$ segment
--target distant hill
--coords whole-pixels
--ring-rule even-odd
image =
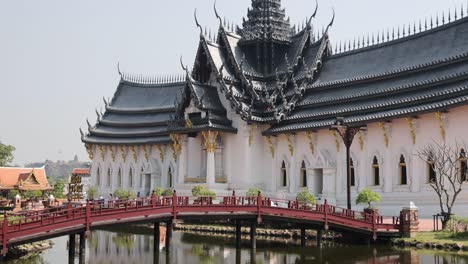
[[[56,162],[48,160],[44,162],[36,162],[25,164],[25,167],[41,167],[45,165],[46,172],[48,177],[50,178],[50,182],[55,182],[60,179],[67,181],[69,175],[74,168],[87,168],[91,166],[89,162],[79,162],[76,156],[75,159],[70,161],[56,161]]]

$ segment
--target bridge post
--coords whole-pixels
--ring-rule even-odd
[[[258,192],[257,201],[257,223],[260,224],[262,220],[261,215],[262,198],[262,196],[261,191]]]
[[[324,206],[325,220],[325,224],[324,226],[325,230],[328,230],[328,218],[329,208],[328,204],[327,199],[325,199]]]
[[[256,250],[256,228],[257,226],[255,222],[251,222],[250,231],[251,248],[252,250]]]
[[[301,235],[300,233],[301,239],[301,246],[304,247],[306,246],[306,231],[305,226],[301,226]]]
[[[173,228],[173,224],[172,221],[167,221],[166,224],[166,242],[165,240],[166,245],[166,249],[168,249],[170,245],[170,241],[172,237]]]
[[[317,247],[321,247],[322,245],[323,235],[323,231],[324,230],[321,229],[317,230],[316,240],[317,244]]]
[[[414,238],[418,232],[419,221],[418,210],[418,209],[413,202],[410,202],[410,204],[408,207],[404,207],[402,211],[400,213],[400,232],[403,237],[412,238]]]
[[[86,210],[85,208],[86,216],[86,228],[85,232],[88,233],[90,232],[91,218],[91,208],[90,208],[91,206],[89,200],[87,200],[86,203]]]
[[[85,263],[81,261],[85,259],[86,243],[86,234],[87,233],[83,232],[79,234],[79,251],[80,263]]]
[[[153,233],[154,241],[153,252],[159,252],[160,246],[160,224],[159,222],[155,222],[154,224],[154,228]]]
[[[241,234],[242,236],[241,229],[241,222],[240,220],[236,220],[236,248],[240,248],[241,246]]]
[[[4,257],[5,257],[8,251],[8,216],[6,212],[4,213],[4,217],[2,229],[2,245],[1,256]]]
[[[69,237],[69,246],[68,251],[69,263],[74,263],[75,256],[76,240],[76,235],[74,234],[70,234]]]
[[[177,212],[177,195],[176,190],[174,190],[173,195],[173,202],[172,200],[173,206],[173,224],[176,224]],[[172,224],[171,227],[172,229]]]

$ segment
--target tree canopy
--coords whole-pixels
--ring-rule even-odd
[[[5,167],[9,165],[13,160],[14,157],[13,152],[16,150],[14,146],[2,144],[0,141],[0,167]]]
[[[367,204],[368,206],[368,208],[372,208],[372,203],[376,203],[380,202],[381,198],[381,196],[377,193],[376,193],[369,188],[366,188],[361,191],[356,199],[356,204]]]

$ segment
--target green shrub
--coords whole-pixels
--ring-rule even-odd
[[[11,190],[10,192],[9,190],[8,198],[13,199],[19,194],[21,197],[22,198],[23,198],[21,194],[18,190]]]
[[[43,196],[42,191],[38,190],[33,190],[35,191],[28,191],[24,193],[24,198],[30,199],[33,198],[42,198]]]
[[[174,194],[174,190],[170,188],[168,189],[167,189],[162,192],[162,196],[173,196]]]
[[[369,206],[366,208],[370,209],[373,208],[372,203],[377,203],[381,201],[381,196],[377,193],[373,191],[369,188],[366,188],[361,191],[356,199],[356,204],[366,204]]]
[[[114,197],[118,197],[120,199],[129,199],[134,198],[136,197],[133,191],[123,190],[124,189],[119,189],[114,192]]]
[[[154,195],[157,196],[162,196],[164,192],[164,189],[160,187],[156,187],[153,191],[154,191]]]
[[[261,190],[257,188],[251,188],[246,192],[246,196],[249,197],[257,197],[260,192],[261,194]]]
[[[216,193],[208,189],[203,186],[197,185],[199,186],[194,186],[192,189],[192,195],[196,197],[215,197],[216,195]]]
[[[455,215],[453,216],[452,216],[450,220],[447,224],[446,230],[455,234],[458,233],[463,233],[468,232],[468,218],[465,218]]]
[[[316,203],[316,199],[314,195],[309,192],[309,190],[305,189],[296,194],[298,195],[296,197],[296,198],[299,203],[305,205],[315,205]]]
[[[97,188],[94,186],[90,186],[87,192],[87,198],[90,199],[94,199],[97,195]]]

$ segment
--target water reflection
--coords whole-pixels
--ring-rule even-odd
[[[375,247],[369,246],[346,246],[326,245],[322,248],[317,248],[313,243],[304,248],[294,245],[277,242],[257,240],[257,250],[249,250],[249,240],[242,241],[245,248],[235,250],[235,239],[218,236],[210,236],[175,232],[171,240],[170,247],[164,249],[164,243],[160,244],[159,250],[154,255],[153,250],[154,243],[151,230],[141,229],[134,229],[123,232],[97,231],[92,233],[87,239],[86,263],[107,264],[114,263],[119,264],[146,263],[209,264],[213,263],[240,264],[255,263],[259,264],[268,263],[280,264],[301,263],[348,263],[352,264],[377,263],[411,263],[440,264],[451,263],[468,264],[468,256],[434,251],[400,250],[384,246]],[[62,237],[54,240],[55,244],[54,248],[40,255],[24,259],[5,262],[9,264],[16,263],[20,264],[45,263],[68,263],[68,253],[67,249],[68,237]],[[73,263],[79,263],[78,253]]]

